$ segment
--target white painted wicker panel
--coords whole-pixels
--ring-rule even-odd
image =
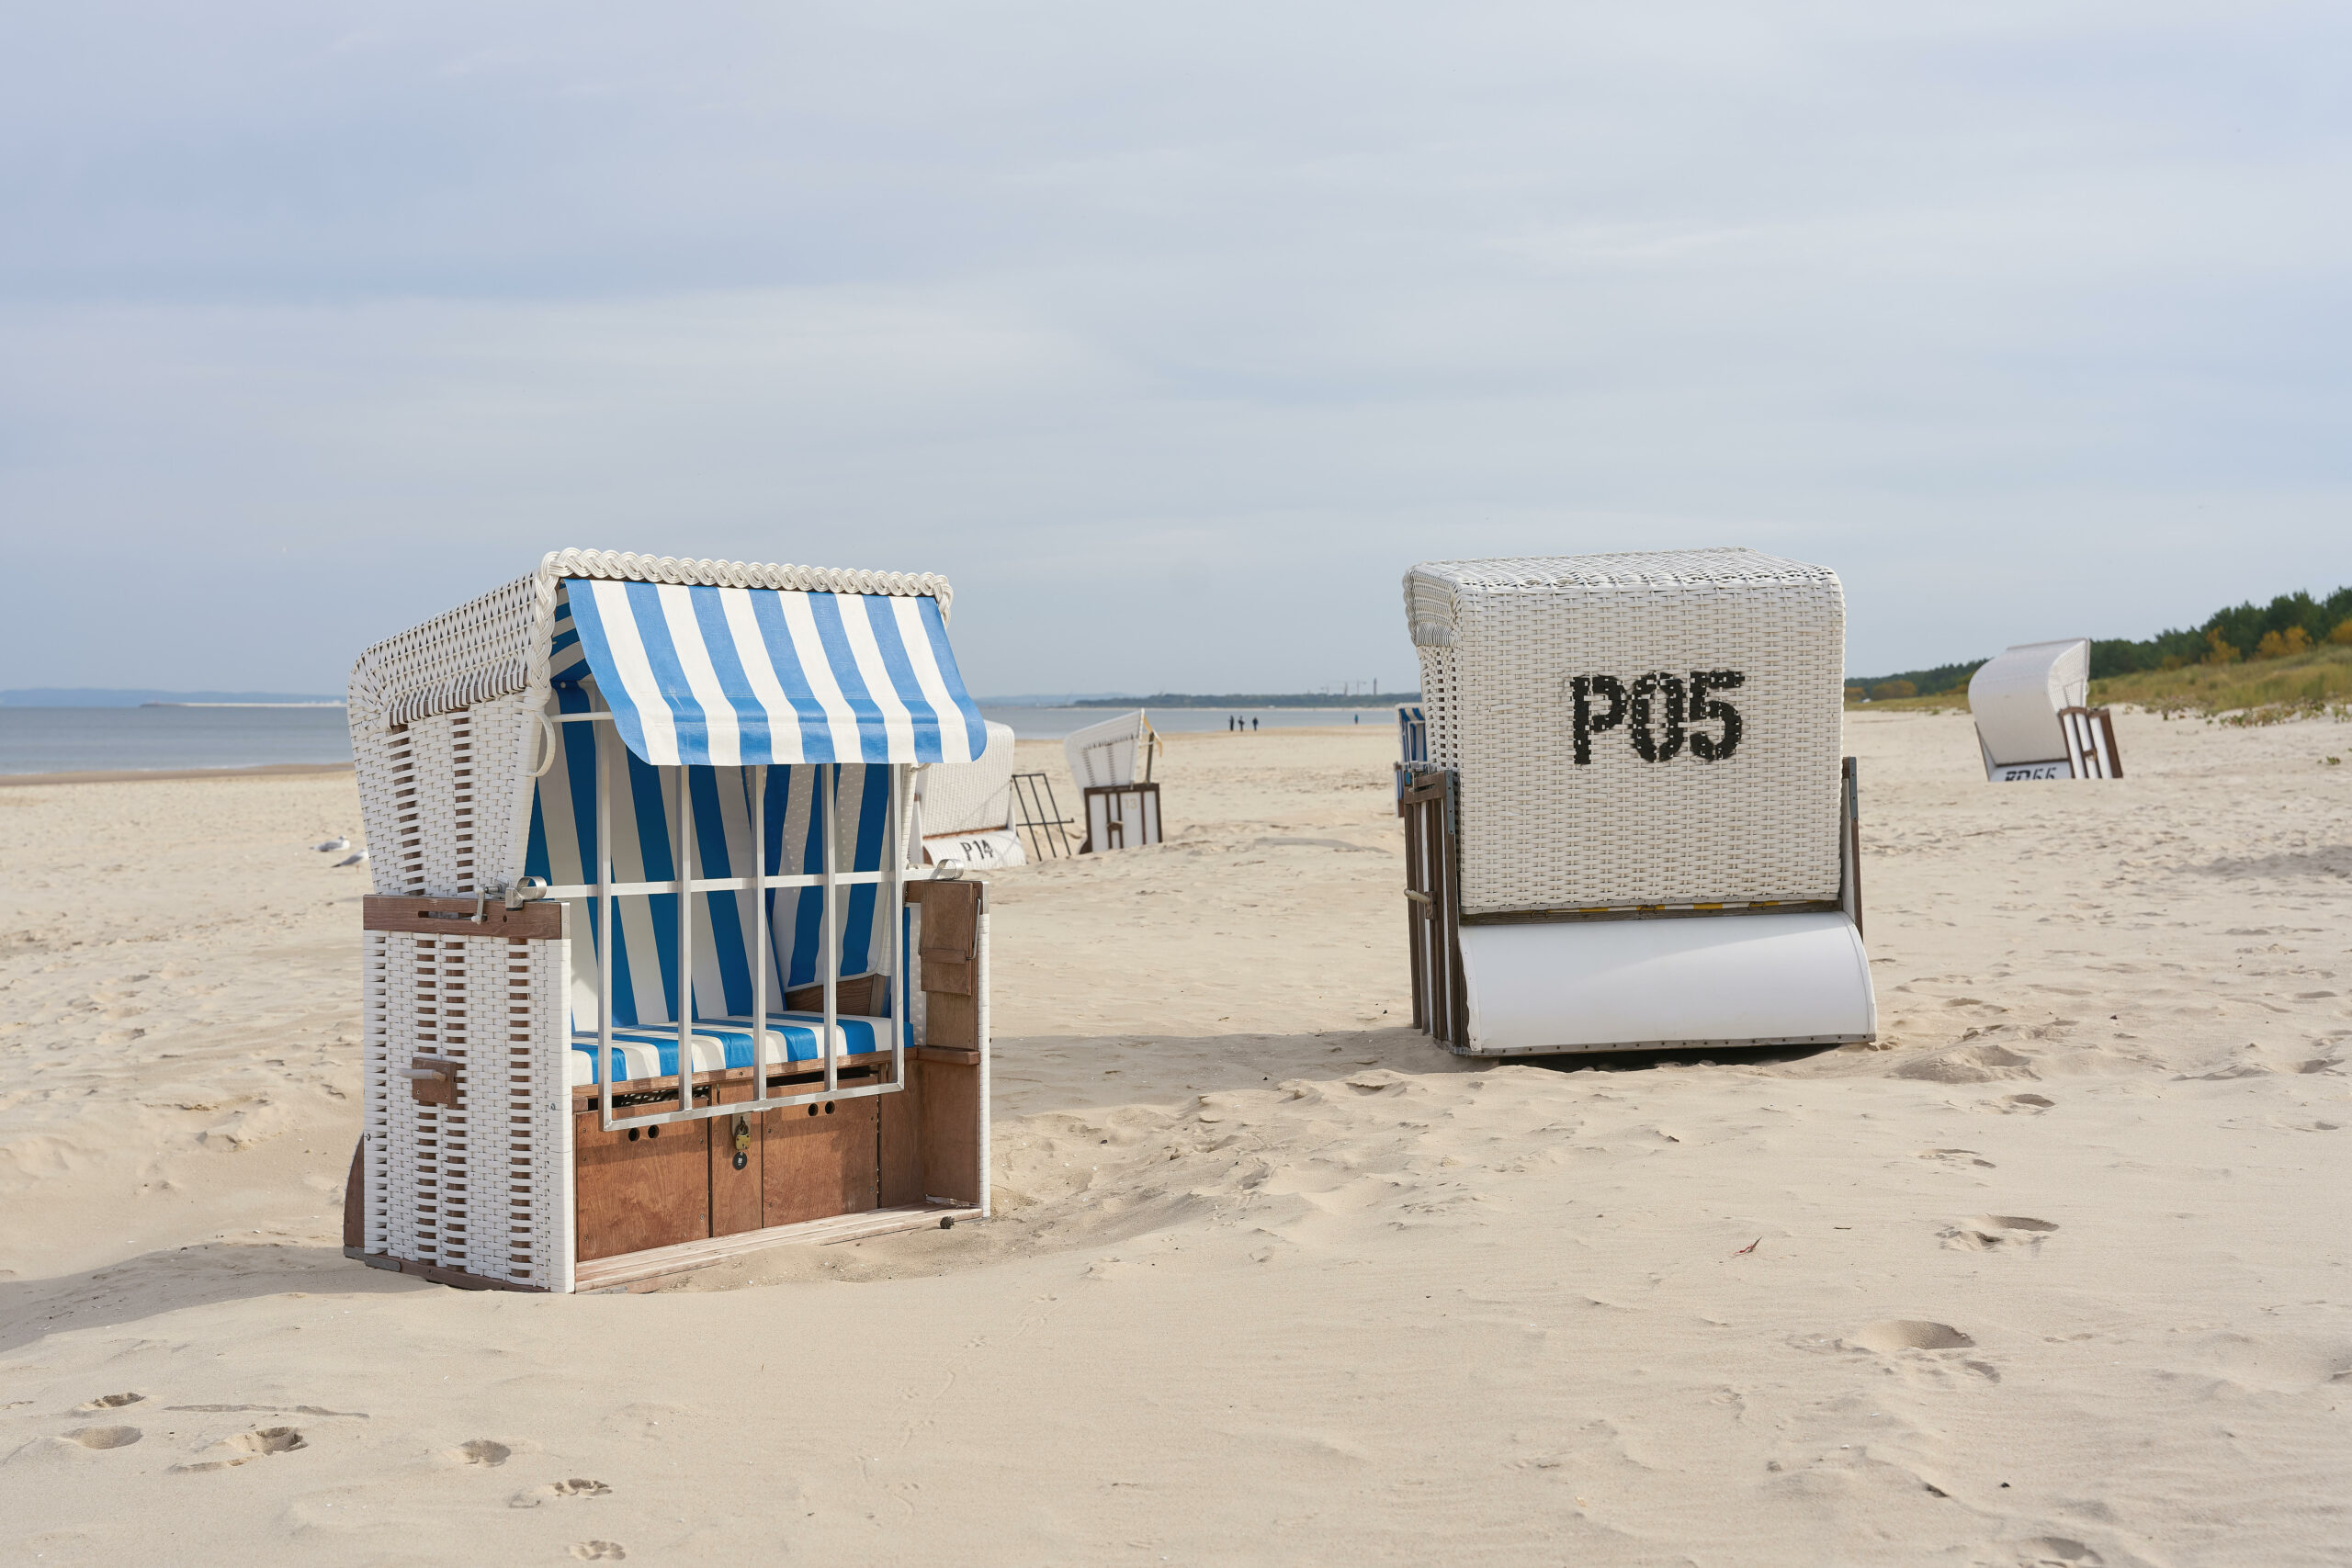
[[[371,1237],[370,1249],[401,1259],[417,1259],[418,1130],[406,1079],[392,1076],[417,1051],[416,977],[418,937],[406,933],[382,933],[384,963],[379,981],[384,1021],[380,1064],[371,1064],[368,1090],[382,1110],[383,1182],[378,1201],[381,1210],[382,1240],[379,1247]]]
[[[556,1292],[571,1292],[575,1261],[573,1123],[569,1102],[570,1028],[567,1013],[571,943],[567,940],[531,942],[531,1011],[526,1029],[528,1070],[523,1085],[528,1100],[528,1163],[516,1167],[518,1190],[512,1194],[511,1206],[517,1216],[528,1213],[532,1276],[527,1282]]]
[[[1838,894],[1838,802],[1842,703],[1842,591],[1834,572],[1741,549],[1422,564],[1407,578],[1408,614],[1421,657],[1432,761],[1458,771],[1464,913],[1684,903],[1828,899]],[[1589,761],[1575,761],[1572,681],[1609,674],[1629,688],[1646,672],[1739,671],[1742,684],[1716,694],[1738,709],[1742,734],[1730,756],[1708,761],[1687,740],[1671,758],[1646,761],[1633,743],[1631,719],[1591,736]],[[1686,733],[1719,736],[1723,724],[1699,721]],[[1662,693],[1650,734],[1666,739]]]
[[[990,942],[989,919],[984,905],[976,921],[975,987],[977,1043],[979,1055],[977,1097],[979,1121],[977,1138],[979,1170],[979,1215],[986,1219],[992,1212],[991,1085]]]
[[[386,976],[396,962],[405,966],[405,954],[396,961],[389,951],[404,938],[379,932],[363,933],[362,986],[362,1076],[363,1149],[362,1178],[363,1251],[379,1257],[390,1252],[388,1198],[394,1187],[390,1161],[390,1086],[387,1076],[390,1029]]]

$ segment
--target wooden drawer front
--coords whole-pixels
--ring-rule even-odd
[[[709,1122],[695,1121],[635,1131],[601,1131],[596,1114],[574,1117],[577,1171],[577,1257],[582,1262],[709,1236]]]
[[[743,1117],[750,1134],[742,1168],[737,1169],[736,1118],[723,1117],[707,1122],[711,1235],[728,1235],[763,1227],[763,1121],[773,1117],[773,1111]],[[718,1086],[718,1092],[721,1104],[750,1100],[752,1086],[741,1083]]]
[[[767,1113],[762,1158],[763,1223],[773,1226],[869,1211],[878,1206],[878,1122],[876,1100],[871,1097],[836,1101],[812,1108],[793,1107]]]

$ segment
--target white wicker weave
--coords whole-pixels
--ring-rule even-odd
[[[1842,588],[1833,571],[1740,548],[1423,563],[1405,577],[1407,615],[1419,656],[1431,763],[1459,773],[1462,913],[1834,899],[1839,893],[1838,805],[1843,656]],[[1735,709],[1737,729],[1717,711],[1681,713],[1695,686],[1700,703]],[[1578,747],[1578,682],[1589,720]]]

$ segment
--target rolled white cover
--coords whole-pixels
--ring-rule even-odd
[[[1979,668],[1971,680],[1967,695],[1989,770],[2001,766],[2063,760],[2068,753],[2058,715],[2060,708],[2083,705],[2086,698],[2090,646],[2087,639],[2073,638],[2014,646]]]
[[[1492,1054],[1870,1038],[1875,1034],[1875,1003],[1865,953],[1854,927],[1843,912],[1829,912],[1464,926],[1459,934],[1468,1004],[1468,1051]]]

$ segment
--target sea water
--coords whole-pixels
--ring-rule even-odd
[[[0,707],[0,774],[230,768],[290,763],[329,764],[351,761],[346,714],[343,707],[157,706],[113,708]]]
[[[291,763],[329,764],[351,761],[345,710],[339,706],[157,706],[118,708],[0,707],[0,774],[230,768]],[[1261,730],[1331,725],[1395,728],[1394,710],[1387,707],[1340,709],[1279,708],[1236,709],[1146,708],[1155,728],[1174,734],[1225,731],[1230,719],[1255,720]],[[1021,739],[1056,739],[1132,709],[982,705],[986,716],[1011,725]]]

